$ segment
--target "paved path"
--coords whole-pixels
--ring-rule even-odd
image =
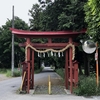
[[[62,84],[61,80],[62,80],[60,76],[56,73],[52,70],[54,69],[50,69],[50,67],[45,67],[43,71],[41,73],[37,74],[35,74],[35,85],[48,85],[48,81],[49,77],[50,76],[52,83],[52,85],[56,85],[57,83],[57,85]]]
[[[40,95],[30,94],[17,94],[16,91],[19,87],[21,82],[21,77],[17,78],[14,78],[6,80],[0,82],[0,100],[100,100],[100,99],[99,95],[98,97],[94,97],[86,98],[82,96],[77,96],[70,94],[72,95],[65,94],[67,95],[63,94],[65,95],[62,94],[58,95],[52,95],[44,94]],[[52,70],[49,70],[49,72],[46,72],[46,70],[50,68],[47,68],[43,71],[45,72],[43,72],[39,74],[35,74],[35,85],[41,84],[45,84],[43,83],[48,84],[46,83],[47,81],[44,82],[44,78],[45,79],[49,80],[48,79],[48,75],[52,75],[50,76],[57,79],[61,79],[60,78],[55,72],[52,72]],[[43,82],[39,82],[42,80]],[[3,90],[3,94],[2,92]],[[55,85],[55,82],[54,83]]]
[[[65,88],[63,79],[56,73],[51,69],[49,68],[51,67],[45,67],[43,71],[41,73],[37,74],[37,77],[35,74],[35,81],[36,79],[35,84],[35,90],[34,94],[48,94],[48,87],[49,79],[50,77],[51,86],[51,90],[52,94],[66,94],[65,89],[64,91]],[[38,77],[38,81],[37,79]]]

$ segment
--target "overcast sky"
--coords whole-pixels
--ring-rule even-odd
[[[28,13],[29,9],[31,9],[33,4],[38,3],[38,0],[0,0],[0,28],[3,24],[4,26],[7,20],[7,18],[10,19],[12,19],[12,7],[14,4],[14,15],[17,16],[23,20],[27,23],[30,21],[28,21],[29,19]]]

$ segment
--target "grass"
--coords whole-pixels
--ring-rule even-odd
[[[79,80],[77,88],[73,88],[73,93],[80,96],[94,96],[99,95],[100,97],[100,82],[97,87],[96,81],[96,77],[95,73],[91,73],[90,76],[86,77],[88,76],[83,75],[79,76]],[[56,69],[57,74],[59,74],[64,80],[64,71],[61,67],[60,69]]]
[[[56,69],[56,73],[59,75],[64,79],[65,79],[65,73],[63,69],[64,68],[58,68],[60,69]]]
[[[35,69],[34,73],[36,74],[41,72],[43,69],[43,67],[39,68],[41,69]]]
[[[12,72],[11,69],[10,69],[2,68],[4,69],[0,69],[0,74],[4,74],[8,77],[11,77],[12,76]],[[14,70],[13,75],[14,73],[13,77],[16,77],[21,76],[22,72],[21,70],[15,69]]]
[[[0,70],[0,74],[5,74],[7,71],[7,69],[3,68],[1,69]]]
[[[6,75],[7,77],[11,77],[12,75],[11,74],[11,70],[7,70]]]
[[[0,68],[0,74],[4,74],[8,77],[12,77],[12,73],[11,69],[2,68],[1,70]],[[17,68],[15,68],[13,73],[13,77],[18,77],[22,75],[22,70]],[[41,69],[35,69],[35,74],[38,73],[40,73],[43,69],[43,67],[39,68]]]

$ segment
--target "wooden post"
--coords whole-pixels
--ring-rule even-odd
[[[68,50],[66,50],[65,55],[65,86],[67,90],[68,88]]]
[[[34,87],[34,51],[32,49],[32,90]]]
[[[73,65],[72,60],[72,48],[70,46],[69,51],[69,60],[70,72],[70,92],[72,93],[73,81],[72,68]],[[69,43],[72,43],[72,38],[69,38]]]
[[[72,94],[72,90],[73,84],[71,83],[73,83],[72,70],[72,48],[70,48],[69,51],[69,56],[70,54],[69,60],[70,72],[70,91]]]
[[[25,61],[23,62],[22,63],[23,68],[22,66],[23,70],[22,68],[22,79],[23,81],[24,73],[25,71],[26,73],[25,78],[22,88],[23,91],[26,91],[26,87],[27,75],[27,63]]]
[[[28,74],[27,79],[28,77],[27,82],[27,93],[29,93],[30,85],[30,48],[27,48],[27,56],[28,68]],[[27,45],[30,44],[30,38],[27,38]]]
[[[77,87],[78,81],[78,62],[76,61],[73,62],[74,70],[74,87]]]

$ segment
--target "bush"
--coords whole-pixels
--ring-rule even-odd
[[[86,77],[82,77],[84,76],[80,77],[78,85],[78,87],[74,89],[73,88],[73,92],[77,95],[90,96],[96,95],[100,95],[100,84],[97,88],[96,80],[95,76],[91,75],[93,76]]]
[[[14,69],[13,76],[13,77],[18,77],[22,75],[22,71],[17,69]],[[12,75],[12,74],[11,70],[7,70],[6,76],[9,77],[11,77]]]
[[[13,77],[18,77],[22,75],[22,74],[21,70],[16,69],[15,71],[14,69]]]

